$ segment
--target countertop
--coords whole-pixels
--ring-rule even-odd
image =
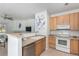
[[[23,47],[27,45],[35,42],[43,38],[45,38],[45,36],[30,36],[32,37],[27,37],[23,38],[22,47],[23,45]]]
[[[21,38],[22,38],[22,47],[26,46],[27,45],[37,41],[45,37],[46,36],[40,35],[35,35],[35,33],[9,33],[9,34],[18,38],[18,39]]]
[[[17,38],[21,37],[22,34],[20,33],[7,33],[7,35],[11,35],[17,37]]]
[[[79,37],[76,37],[72,36],[71,39],[75,39],[79,40]]]
[[[35,36],[35,33],[8,33],[8,34],[18,37],[24,37]]]

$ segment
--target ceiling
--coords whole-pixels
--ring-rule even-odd
[[[71,10],[78,9],[79,9],[79,3],[69,3],[69,5],[65,6],[64,3],[0,3],[0,16],[6,14],[13,17],[17,19],[27,19],[31,18],[29,19],[34,18],[35,13],[40,12],[46,10],[48,11],[49,15],[58,13]]]

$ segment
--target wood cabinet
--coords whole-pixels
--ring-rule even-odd
[[[56,48],[56,37],[54,36],[49,36],[48,41],[49,47],[54,48]]]
[[[23,47],[22,48],[22,55],[25,56],[38,56],[45,50],[46,44],[46,38],[41,38],[43,39],[40,39],[34,42]]]
[[[35,43],[35,55],[38,56],[45,50],[46,42],[45,38],[41,39]]]
[[[70,53],[73,54],[79,55],[79,40],[75,39],[71,39],[70,42]]]
[[[57,21],[56,17],[51,17],[49,21],[49,24],[50,30],[56,30],[56,19]]]
[[[63,15],[61,16],[57,16],[57,25],[69,25],[70,20],[69,19],[69,15]]]
[[[79,31],[79,12],[75,13],[64,15],[52,17],[50,18],[49,23],[50,30],[56,30],[57,25],[70,25],[71,30],[73,30],[77,31],[75,30]]]
[[[41,40],[40,40],[36,42],[35,47],[35,55],[38,56],[42,53],[41,52],[42,48],[41,50],[42,46]]]
[[[79,11],[78,13],[74,13],[70,14],[70,26],[71,30],[79,30]]]
[[[42,52],[45,50],[46,46],[46,39],[44,37],[42,40]]]

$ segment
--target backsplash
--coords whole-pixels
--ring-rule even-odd
[[[71,33],[71,36],[79,36],[79,31],[71,31],[70,35]]]
[[[79,36],[79,31],[68,31],[70,32],[70,36]],[[60,31],[50,31],[50,35],[56,35],[58,33],[56,32],[60,32]],[[64,32],[66,32],[65,29]]]

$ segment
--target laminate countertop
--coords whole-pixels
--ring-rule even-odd
[[[26,46],[27,45],[35,42],[43,38],[45,38],[45,36],[43,35],[35,35],[35,33],[23,33],[25,34],[21,33],[9,33],[9,35],[11,35],[15,37],[17,37],[17,39],[22,39],[22,47]]]
[[[22,47],[23,45],[23,47],[35,42],[43,38],[45,38],[45,36],[30,36],[32,37],[27,37],[23,38]]]
[[[8,33],[8,34],[18,37],[24,37],[35,36],[35,33]]]

